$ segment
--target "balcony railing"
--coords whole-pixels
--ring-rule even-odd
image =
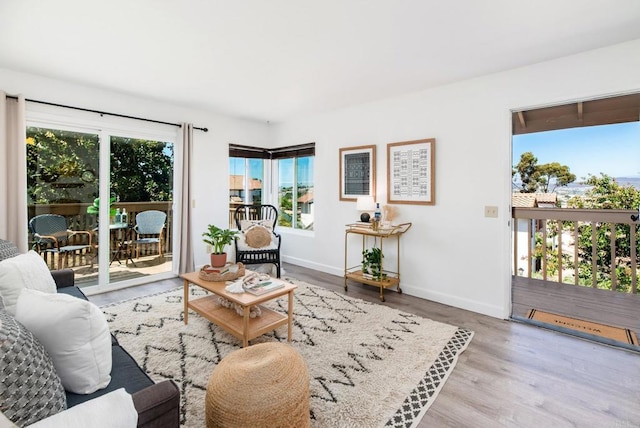
[[[67,220],[69,229],[76,231],[94,231],[93,237],[94,251],[97,250],[97,215],[87,214],[88,203],[61,203],[59,204],[40,204],[28,206],[29,219],[39,214],[58,214],[64,216]],[[118,208],[127,210],[128,222],[131,226],[135,226],[135,217],[140,212],[148,210],[159,210],[167,213],[163,243],[163,254],[171,254],[172,244],[173,213],[171,200],[162,202],[119,202],[114,205]],[[96,254],[90,254],[86,253],[70,255],[68,261],[68,267],[80,266],[94,263],[96,259]],[[152,254],[157,254],[157,244],[150,244],[140,247],[140,256]],[[48,260],[46,259],[52,269],[57,265],[56,260],[52,258]],[[85,239],[85,235],[77,235],[78,241],[72,243],[82,244],[87,243],[79,241]],[[111,248],[117,248],[116,238],[112,236]],[[29,236],[30,247],[34,242],[30,234]]]
[[[513,208],[513,275],[535,278],[567,284],[587,286],[602,289],[637,294],[638,260],[638,223],[631,219],[631,215],[638,212],[630,210],[604,210],[541,208]]]

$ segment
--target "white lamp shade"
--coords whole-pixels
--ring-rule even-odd
[[[356,209],[359,211],[364,211],[362,212],[370,211],[374,211],[375,209],[375,202],[373,196],[361,196],[357,198]]]

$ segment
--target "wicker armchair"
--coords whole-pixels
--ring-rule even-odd
[[[45,253],[58,254],[58,264],[57,269],[63,269],[67,264],[68,257],[70,253],[89,253],[92,247],[91,243],[92,239],[90,231],[71,231],[68,227],[66,218],[60,215],[54,214],[43,214],[33,217],[29,222],[29,228],[33,235],[35,243],[35,247],[38,253]],[[78,235],[87,236],[80,245],[74,237]]]
[[[155,210],[140,211],[136,216],[136,223],[134,230],[136,235],[134,240],[130,242],[136,249],[136,257],[140,258],[140,245],[157,244],[158,253],[161,258],[163,255],[163,251],[165,223],[167,216],[166,212]]]
[[[272,264],[276,267],[277,277],[280,278],[281,270],[280,250],[281,242],[281,238],[279,234],[275,233],[275,227],[277,223],[278,213],[276,207],[272,205],[241,205],[236,208],[234,215],[234,219],[240,232],[239,236],[235,238],[235,257],[236,263],[241,262],[245,265],[258,264]]]

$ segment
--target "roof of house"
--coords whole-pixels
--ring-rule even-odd
[[[308,189],[307,192],[298,198],[298,202],[301,203],[308,203],[313,202],[314,198],[313,190],[312,189]]]
[[[244,190],[244,175],[230,175],[229,189],[234,190]],[[262,181],[258,179],[252,178],[249,183],[249,190],[262,189]]]
[[[555,205],[557,201],[557,193],[512,193],[512,206],[522,208],[545,207],[550,207]]]

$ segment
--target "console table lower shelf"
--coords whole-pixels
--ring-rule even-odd
[[[352,270],[345,273],[344,289],[347,291],[347,281],[348,279],[371,286],[379,287],[380,291],[380,299],[383,303],[385,301],[384,294],[384,289],[388,288],[395,287],[398,293],[402,293],[402,290],[399,285],[400,281],[399,277],[392,275],[397,275],[397,273],[384,271],[386,277],[382,279],[374,279],[364,275],[362,270]]]

